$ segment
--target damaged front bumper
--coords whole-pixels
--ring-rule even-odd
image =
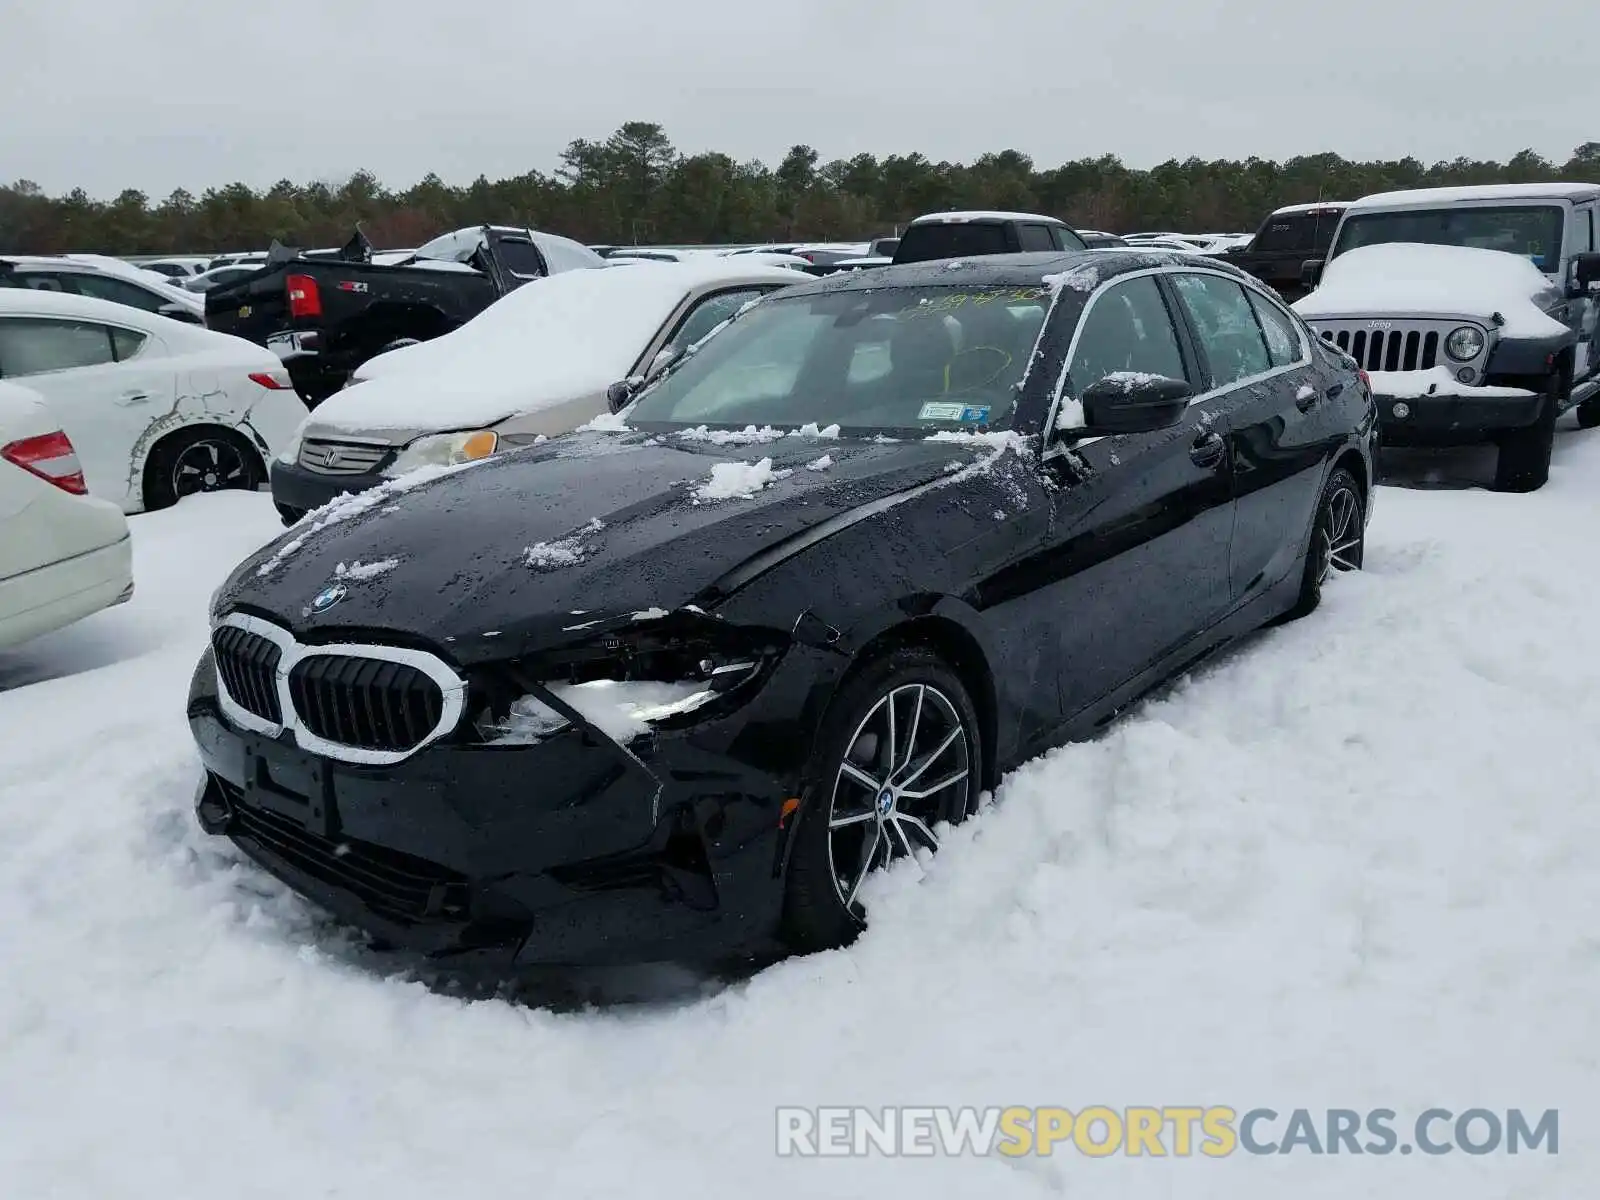
[[[666,962],[712,963],[776,953],[786,845],[806,739],[779,727],[803,709],[814,679],[813,651],[788,655],[754,699],[737,713],[687,730],[653,732],[622,747],[589,726],[574,725],[534,745],[498,746],[447,738],[392,766],[362,766],[305,753],[288,732],[274,739],[236,728],[221,715],[209,652],[196,673],[188,712],[205,771],[196,799],[196,816],[206,832],[227,836],[256,863],[341,919],[397,948],[425,955],[441,966],[513,973],[521,967]]]

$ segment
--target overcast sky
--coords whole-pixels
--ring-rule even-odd
[[[1283,157],[1329,149],[1350,157],[1506,157],[1528,146],[1558,161],[1600,133],[1600,71],[1594,11],[1571,0],[1523,0],[1511,6],[1441,0],[1206,0],[1205,4],[1112,0],[579,0],[0,0],[0,178],[30,178],[54,194],[79,185],[98,197],[136,186],[159,198],[174,188],[343,177],[364,166],[390,186],[406,186],[431,170],[452,183],[554,168],[560,150],[575,137],[603,138],[625,120],[659,121],[681,151],[714,149],[775,164],[792,143],[809,143],[827,158],[915,151],[956,161],[1012,146],[1045,165],[1109,152],[1139,167],[1175,157]]]

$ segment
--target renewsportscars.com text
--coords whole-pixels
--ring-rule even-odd
[[[781,1156],[1047,1156],[1059,1152],[1089,1156],[1226,1158],[1235,1155],[1473,1155],[1559,1154],[1559,1110],[1428,1108],[1409,1118],[1389,1109],[1238,1109],[1227,1106],[1135,1106],[1119,1108],[1095,1105],[1075,1110],[1062,1107],[786,1107],[777,1109],[776,1152]]]

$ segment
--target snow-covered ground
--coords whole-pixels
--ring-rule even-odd
[[[182,709],[188,676],[205,637],[204,601],[230,565],[278,528],[266,496],[205,496],[136,520],[136,600],[0,659],[0,879],[0,1195],[18,1200],[489,1196],[820,1197],[1408,1197],[1576,1197],[1590,1192],[1600,1105],[1600,738],[1600,623],[1592,613],[1600,571],[1600,435],[1562,431],[1551,485],[1529,497],[1446,488],[1382,489],[1363,576],[1338,578],[1315,617],[1258,637],[1123,721],[1097,743],[1062,749],[1012,774],[984,815],[955,833],[925,874],[909,864],[875,888],[870,931],[850,950],[781,964],[744,983],[670,1002],[573,1012],[448,997],[371,970],[311,911],[192,825],[196,768]],[[1108,1159],[778,1159],[773,1153],[776,1104],[1343,1107],[1562,1109],[1560,1155]]]

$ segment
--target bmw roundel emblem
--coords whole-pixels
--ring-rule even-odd
[[[878,795],[876,806],[879,817],[887,816],[894,808],[894,794],[892,790],[886,788]]]
[[[342,584],[335,583],[325,588],[313,598],[310,604],[311,611],[315,613],[325,612],[347,596],[347,588]]]

